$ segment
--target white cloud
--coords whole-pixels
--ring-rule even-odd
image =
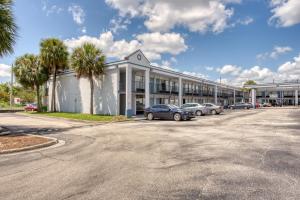
[[[253,80],[259,83],[268,83],[273,82],[273,80],[277,82],[290,81],[300,80],[300,53],[298,56],[294,57],[292,61],[289,61],[281,65],[276,69],[278,70],[272,70],[266,67],[256,66],[252,67],[248,69],[240,69],[239,73],[233,74],[229,72],[232,70],[228,70],[228,75],[223,78],[222,76],[222,83],[224,79],[225,80],[234,85],[241,86],[248,80]],[[232,66],[230,65],[225,65],[228,66]],[[227,67],[227,69],[231,68]],[[219,70],[222,68],[218,68]]]
[[[110,29],[113,33],[117,33],[120,30],[127,30],[127,26],[132,23],[131,22],[128,18],[127,18],[119,17],[117,19],[115,18],[111,19],[110,22],[110,27],[109,31]]]
[[[208,66],[204,68],[208,71],[213,71],[214,69],[214,67],[210,67]]]
[[[293,60],[285,63],[278,68],[278,72],[279,76],[281,79],[289,80],[293,79],[292,80],[300,79],[300,55],[299,53],[298,57],[294,57]]]
[[[163,60],[162,62],[162,66],[165,66],[170,67],[171,66],[171,62],[167,60]]]
[[[48,1],[42,1],[42,9],[45,13],[46,11],[46,16],[49,16],[51,14],[57,14],[61,13],[64,9],[56,5],[49,6],[48,3]]]
[[[176,64],[177,63],[177,59],[175,57],[171,57],[170,60],[172,63]]]
[[[236,79],[236,82],[239,82],[243,83],[247,81],[248,80],[253,80],[259,82],[270,82],[274,79],[275,75],[269,68],[257,66],[255,66],[249,69],[245,69],[239,74],[238,75]]]
[[[160,52],[167,52],[173,55],[176,55],[186,50],[188,48],[186,47],[184,38],[178,33],[166,33],[162,34],[157,32],[155,33],[146,33],[138,35],[136,37],[140,42],[141,40],[144,47],[143,48],[159,53]]]
[[[176,58],[172,56],[169,60],[162,60],[161,65],[157,64],[158,63],[153,63],[154,66],[163,67],[161,68],[168,69],[174,71],[181,71],[177,69],[172,66],[172,65],[177,63],[177,59]]]
[[[87,30],[86,31],[86,27],[82,27],[81,30],[81,32],[85,34]]]
[[[111,31],[108,31],[100,34],[99,38],[84,35],[78,38],[74,38],[65,40],[65,44],[71,49],[82,45],[83,43],[88,42],[95,44],[99,48],[103,50],[103,51],[108,57],[122,59],[129,54],[133,52],[138,49],[141,49],[145,54],[149,60],[157,60],[161,59],[161,54],[166,54],[176,55],[182,52],[186,51],[187,47],[185,44],[184,38],[179,34],[175,33],[164,33],[166,34],[158,33],[148,33],[136,35],[135,39],[129,41],[123,40],[115,40]]]
[[[11,76],[11,66],[4,64],[0,64],[0,82],[4,82],[9,81],[9,80]]]
[[[254,19],[248,16],[249,17],[247,17],[243,20],[238,20],[239,23],[243,25],[248,25],[254,22]]]
[[[241,69],[241,67],[238,67],[234,65],[224,65],[223,67],[219,68],[217,68],[217,70],[219,73],[224,75],[225,74],[236,75],[240,73]]]
[[[279,56],[292,51],[293,49],[291,47],[287,46],[275,46],[272,51],[273,52],[268,52],[262,53],[257,55],[256,57],[258,60],[262,60],[270,58],[273,59],[277,59]]]
[[[201,78],[207,79],[208,77],[209,76],[199,73],[195,72],[191,72],[185,71],[182,73],[184,74],[196,77]]]
[[[119,11],[120,16],[139,17],[146,17],[144,24],[150,30],[154,32],[167,32],[177,26],[187,27],[190,31],[204,33],[208,31],[219,33],[228,27],[228,22],[235,11],[227,5],[230,3],[239,3],[241,0],[190,0],[188,1],[178,0],[111,0],[106,0],[106,3]]]
[[[231,24],[232,27],[234,27],[239,24],[244,25],[245,25],[245,26],[250,24],[254,22],[254,19],[251,17],[247,16],[247,17],[243,19],[239,19],[235,21],[237,22]]]
[[[11,75],[11,66],[4,64],[0,64],[0,77],[10,77]]]
[[[78,5],[74,4],[68,7],[68,11],[72,14],[73,19],[76,24],[81,25],[84,23],[85,19],[85,14],[84,10]]]
[[[272,17],[268,20],[270,24],[274,24],[279,27],[287,27],[300,23],[300,1],[298,0],[271,0],[270,4],[272,8],[271,12],[273,13]]]

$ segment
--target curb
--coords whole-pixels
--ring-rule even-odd
[[[0,151],[0,155],[3,154],[15,153],[17,152],[33,150],[37,149],[51,146],[57,144],[59,142],[58,139],[49,137],[45,137],[36,135],[32,135],[34,136],[46,138],[53,140],[46,143],[34,145],[21,148],[13,149],[6,150]],[[29,134],[27,135],[31,135],[33,134]]]

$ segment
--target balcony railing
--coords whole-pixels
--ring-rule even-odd
[[[133,91],[136,92],[145,92],[145,85],[144,81],[133,81],[132,85],[133,87]]]
[[[161,94],[178,94],[179,92],[178,86],[171,86],[164,84],[158,84],[150,83],[150,91],[153,95],[154,93],[159,94],[157,93]]]
[[[120,80],[119,85],[119,91],[121,92],[125,92],[126,88],[126,82],[121,82]]]

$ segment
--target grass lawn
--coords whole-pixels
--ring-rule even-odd
[[[6,106],[4,107],[0,106],[0,110],[24,110],[24,106],[12,106],[14,107]]]
[[[70,119],[83,120],[94,121],[105,122],[122,121],[129,120],[124,116],[119,116],[101,115],[94,115],[77,113],[73,113],[57,112],[29,112],[29,114],[35,115],[39,115],[53,117],[57,117]]]

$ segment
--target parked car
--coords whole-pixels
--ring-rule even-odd
[[[27,104],[24,108],[25,111],[37,111],[38,110],[37,105],[36,103],[31,103],[33,104]]]
[[[181,107],[183,110],[190,111],[194,112],[196,116],[202,116],[208,114],[208,109],[204,106],[198,103],[187,103],[181,106]]]
[[[260,103],[256,102],[255,107],[255,108],[259,108],[262,107]]]
[[[190,111],[186,111],[174,105],[167,104],[169,105],[163,104],[157,104],[145,109],[144,114],[144,115],[148,120],[152,120],[156,118],[163,119],[171,119],[176,121],[185,120],[189,120],[195,117],[195,116],[194,112]]]
[[[264,102],[262,106],[265,107],[269,107],[273,106],[269,103],[265,102],[265,104]]]
[[[252,108],[252,105],[247,103],[237,103],[235,104],[231,105],[230,104],[229,109],[248,109]]]
[[[204,106],[208,109],[208,113],[215,115],[216,114],[221,114],[219,113],[223,112],[223,107],[221,106],[216,105],[212,103],[204,103],[203,106]]]

